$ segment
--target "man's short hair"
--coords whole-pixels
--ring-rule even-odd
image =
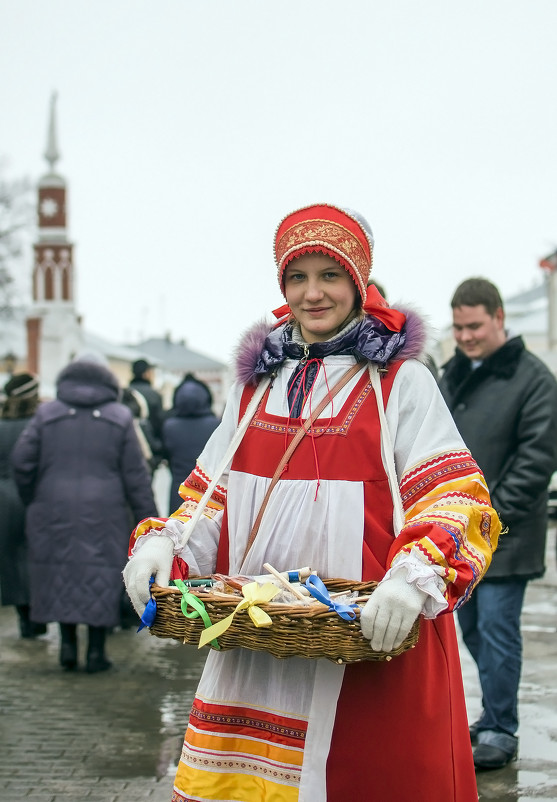
[[[474,306],[483,305],[488,313],[493,316],[499,308],[503,309],[503,302],[498,289],[493,283],[486,279],[482,278],[470,278],[461,283],[455,291],[451,300],[451,307],[453,309],[463,306]]]

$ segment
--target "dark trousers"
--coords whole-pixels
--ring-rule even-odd
[[[94,655],[104,656],[105,641],[106,635],[106,627],[100,627],[88,626],[88,640],[87,657]],[[70,624],[60,623],[60,629],[62,645],[65,644],[77,648],[77,624]]]
[[[522,638],[520,628],[520,620],[527,581],[520,578],[494,582],[486,581],[480,583],[469,600],[457,613],[464,641],[478,667],[483,700],[483,711],[478,731],[487,730],[504,733],[514,736],[518,728],[518,693],[522,664]]]

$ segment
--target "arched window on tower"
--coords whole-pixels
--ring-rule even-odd
[[[44,296],[45,300],[54,300],[54,289],[53,272],[51,267],[46,267],[44,275]]]
[[[68,301],[70,298],[69,274],[68,270],[65,266],[62,270],[62,277],[61,275],[62,282],[62,300]]]

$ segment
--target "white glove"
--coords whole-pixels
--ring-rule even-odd
[[[388,652],[399,647],[410,631],[414,622],[422,610],[428,594],[413,583],[407,581],[406,571],[400,570],[388,578],[379,583],[361,612],[360,620],[362,633],[370,641],[372,650],[380,652]]]
[[[157,584],[164,587],[168,586],[173,559],[174,545],[171,539],[163,535],[154,535],[148,538],[145,542],[129,560],[123,572],[126,589],[134,608],[140,617],[143,613],[150,598],[149,581],[153,574]]]

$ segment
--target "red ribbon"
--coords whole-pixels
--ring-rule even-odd
[[[274,310],[272,310],[272,314],[278,319],[280,319],[286,316],[291,314],[291,310],[288,304],[285,304],[280,307]]]
[[[170,579],[174,580],[179,579],[184,580],[188,579],[189,575],[189,567],[187,563],[180,557],[176,555],[173,559],[171,570]]]
[[[397,332],[401,331],[406,321],[406,315],[399,311],[390,307],[386,301],[374,285],[367,286],[366,299],[363,305],[364,311],[381,321],[390,331]]]

